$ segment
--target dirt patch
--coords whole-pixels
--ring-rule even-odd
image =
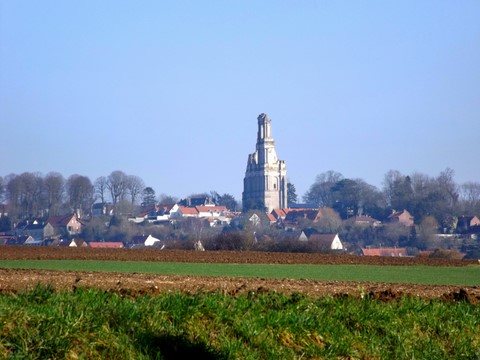
[[[163,292],[185,291],[190,293],[209,292],[216,291],[233,296],[244,294],[253,295],[268,292],[279,292],[288,294],[297,293],[310,296],[345,296],[370,297],[383,301],[390,301],[398,299],[405,295],[431,299],[436,298],[451,301],[467,301],[475,304],[480,303],[480,288],[474,287],[442,286],[339,281],[326,281],[279,279],[240,278],[196,276],[172,276],[134,273],[108,273],[65,271],[0,269],[0,292],[5,293],[15,293],[24,289],[34,288],[38,283],[52,286],[53,288],[74,291],[79,288],[96,288],[108,291],[113,291],[126,296],[134,296],[140,294],[159,294]],[[320,264],[359,264],[392,265],[465,266],[477,262],[473,261],[418,258],[392,258],[345,256],[318,254],[269,253],[255,252],[216,252],[170,251],[150,249],[129,250],[125,249],[83,249],[36,247],[16,247],[2,246],[0,250],[0,260],[60,259],[87,260],[152,261],[173,262],[226,263]]]
[[[7,246],[1,246],[0,251],[0,260],[42,259],[75,260],[104,260],[127,261],[191,262],[202,263],[256,263],[279,264],[356,264],[379,265],[406,265],[449,266],[464,266],[477,263],[477,260],[436,259],[421,257],[382,257],[326,254],[288,253],[224,251],[204,251],[164,250],[143,248],[139,249],[114,249],[47,247]]]

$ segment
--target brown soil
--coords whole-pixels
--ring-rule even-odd
[[[251,294],[266,292],[299,293],[312,296],[369,296],[386,301],[396,299],[406,295],[428,298],[441,298],[453,301],[465,300],[474,303],[480,303],[480,288],[474,287],[442,286],[432,286],[405,284],[337,281],[324,281],[281,279],[242,278],[191,276],[173,276],[132,273],[109,273],[66,271],[0,269],[0,293],[15,293],[24,289],[31,289],[39,283],[49,285],[57,289],[73,290],[80,287],[93,288],[117,292],[123,295],[152,294],[173,291],[185,291],[191,293],[219,291],[228,295]],[[394,265],[463,266],[477,263],[476,261],[418,258],[363,257],[340,255],[281,253],[247,252],[206,252],[145,249],[132,250],[124,249],[94,249],[2,246],[0,250],[0,260],[60,259],[140,261],[223,263],[266,263],[289,264],[361,264]]]

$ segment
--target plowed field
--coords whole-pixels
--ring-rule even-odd
[[[337,281],[325,281],[278,279],[241,278],[190,276],[172,276],[131,273],[66,272],[43,270],[26,270],[0,269],[0,292],[10,293],[25,289],[33,288],[37,283],[48,284],[57,289],[73,290],[78,287],[97,288],[117,292],[124,295],[133,296],[139,294],[155,294],[167,291],[186,291],[191,293],[217,291],[232,295],[256,293],[269,291],[291,293],[296,292],[313,296],[335,295],[370,296],[384,300],[391,300],[406,295],[418,296],[425,298],[443,298],[449,300],[467,300],[473,303],[480,303],[480,288],[474,287],[443,286]],[[476,261],[417,258],[364,257],[341,255],[279,253],[251,252],[208,252],[141,249],[136,250],[124,249],[97,249],[1,246],[0,251],[0,260],[51,260],[55,259],[68,260],[100,260],[176,262],[216,263],[261,263],[284,264],[356,264],[393,265],[464,266],[477,263]]]

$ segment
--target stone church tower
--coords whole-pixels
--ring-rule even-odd
[[[284,160],[278,160],[271,131],[271,121],[266,114],[263,113],[258,116],[258,127],[256,147],[255,153],[249,155],[247,165],[244,181],[244,190],[242,195],[243,209],[245,211],[252,209],[261,209],[270,212],[274,209],[287,207],[287,190],[286,165]]]

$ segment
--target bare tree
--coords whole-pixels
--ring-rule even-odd
[[[383,191],[387,204],[393,209],[400,210],[407,209],[411,211],[414,206],[413,199],[414,201],[414,195],[412,186],[412,182],[410,176],[406,176],[402,175],[399,171],[395,170],[391,170],[385,174],[383,185]]]
[[[438,247],[439,243],[436,236],[439,226],[437,220],[432,216],[427,216],[422,219],[417,231],[417,247],[424,249],[433,249]]]
[[[0,176],[0,202],[4,201],[3,200],[4,190],[4,183],[3,178],[4,177]]]
[[[43,179],[40,174],[26,172],[19,175],[9,175],[6,188],[7,192],[7,199],[12,211],[13,218],[29,218],[43,215],[42,212],[44,205],[44,198],[42,197]]]
[[[118,202],[124,198],[126,191],[127,175],[123,172],[118,170],[112,172],[107,179],[107,189],[109,190],[111,197],[114,209],[116,212],[116,206]]]
[[[330,208],[320,208],[314,227],[318,230],[323,233],[335,233],[339,231],[342,226],[342,220],[340,216],[334,209]]]
[[[101,202],[101,203],[105,203],[106,198],[106,194],[108,190],[107,183],[108,182],[106,177],[104,176],[100,176],[95,180],[94,185],[95,195],[96,195],[100,198]]]
[[[459,196],[459,190],[457,185],[454,180],[454,176],[455,172],[450,168],[445,168],[436,179],[440,191],[444,197],[448,204],[449,210],[452,211],[454,210],[458,202]]]
[[[135,204],[139,197],[145,187],[145,185],[143,181],[140,177],[134,175],[130,175],[126,177],[126,190],[130,196],[131,204]]]
[[[15,174],[10,174],[5,177],[5,197],[9,205],[9,215],[12,219],[16,220],[24,217],[21,210],[21,186],[19,177]]]
[[[340,181],[344,178],[342,174],[331,170],[324,173],[317,175],[315,182],[311,186],[307,192],[304,197],[304,201],[311,203],[319,207],[332,207],[335,201],[334,196],[332,189],[336,183]]]
[[[55,172],[50,172],[45,176],[44,181],[44,189],[48,214],[54,216],[58,215],[63,202],[64,193],[65,185],[65,180],[63,176],[59,173]]]
[[[67,179],[66,185],[66,189],[70,207],[72,211],[76,212],[79,217],[83,217],[85,215],[90,213],[91,207],[93,204],[93,199],[94,189],[92,184],[89,178],[85,176],[74,174]]]
[[[174,204],[178,202],[179,200],[177,197],[165,194],[161,194],[159,197],[159,203],[162,204],[166,205],[167,204]]]
[[[472,215],[480,213],[480,182],[467,182],[462,184],[460,188],[460,197],[462,204],[462,210],[465,215]]]

